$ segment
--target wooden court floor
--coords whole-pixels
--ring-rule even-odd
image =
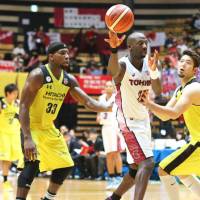
[[[71,180],[66,180],[63,185],[58,194],[56,200],[103,200],[113,192],[110,191],[106,191],[105,189],[106,183],[105,181],[101,181]],[[28,200],[40,200],[40,199],[46,191],[46,189],[48,186],[48,179],[46,178],[36,178],[33,184],[29,195],[27,199]],[[150,183],[147,189],[147,191],[144,200],[168,200],[164,191],[162,187],[159,182],[155,183]],[[0,182],[0,200],[14,200],[15,198],[16,184],[16,178],[11,177],[12,184],[14,188],[14,192],[3,192],[2,188],[2,184]],[[183,187],[185,186],[180,185],[180,200],[197,200],[188,190]],[[132,192],[128,192],[123,198],[122,200],[133,200],[131,193]]]

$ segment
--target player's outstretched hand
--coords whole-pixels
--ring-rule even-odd
[[[106,43],[107,42],[110,46],[112,48],[116,48],[120,46],[126,37],[126,35],[123,35],[120,39],[117,34],[118,33],[113,32],[109,30],[109,38],[104,39]]]
[[[151,58],[151,56],[148,57],[148,63],[151,70],[154,71],[156,70],[159,57],[159,54],[157,50],[156,51],[155,49],[154,54]]]

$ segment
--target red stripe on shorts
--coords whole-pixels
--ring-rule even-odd
[[[146,157],[136,137],[134,132],[129,129],[126,123],[126,122],[123,111],[122,106],[122,99],[121,94],[120,85],[118,85],[116,86],[117,90],[117,94],[115,98],[116,99],[116,103],[119,109],[118,108],[117,116],[117,120],[119,124],[119,126],[121,130],[128,148],[129,151],[134,160],[135,163],[138,164],[144,160],[146,159]]]

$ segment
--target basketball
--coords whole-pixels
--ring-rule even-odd
[[[109,8],[106,13],[105,18],[105,22],[107,26],[110,30],[115,32],[118,33],[122,33],[126,32],[133,26],[134,20],[134,15],[130,8],[127,6],[122,4],[118,4]]]

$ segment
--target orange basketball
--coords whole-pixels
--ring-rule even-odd
[[[126,32],[133,26],[134,20],[134,15],[130,8],[127,6],[122,4],[118,4],[109,8],[106,13],[105,17],[105,21],[108,28],[113,31],[117,33],[122,33]]]

